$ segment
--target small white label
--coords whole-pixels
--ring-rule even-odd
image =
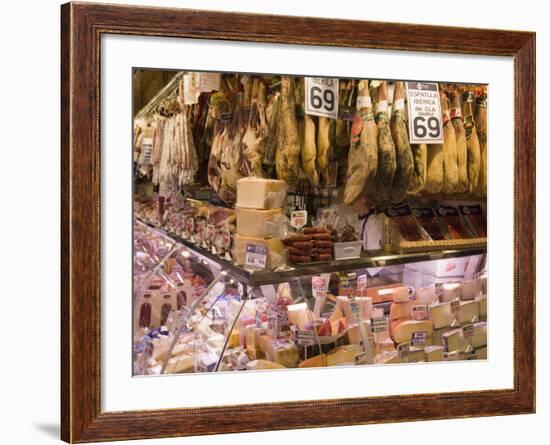
[[[424,346],[426,342],[427,338],[427,333],[426,331],[423,331],[419,332],[414,332],[411,337],[411,344],[414,346]]]
[[[200,94],[199,85],[199,73],[194,72],[192,73],[188,73],[184,75],[184,105],[190,105],[198,103],[198,98]]]
[[[315,342],[315,335],[314,331],[302,330],[297,330],[296,333],[295,339],[297,344],[303,346],[310,346],[314,344]]]
[[[443,355],[443,360],[446,361],[452,361],[459,360],[460,358],[460,353],[457,351],[454,351],[450,352],[444,352]]]
[[[326,117],[336,119],[338,116],[339,90],[339,81],[337,78],[305,77],[305,83],[306,99],[305,103],[306,107],[306,114]]]
[[[367,275],[365,274],[361,274],[363,275],[359,275],[357,279],[357,290],[361,292],[362,291],[367,288]]]
[[[371,97],[367,95],[368,96],[358,96],[356,105],[357,109],[366,108],[371,108],[372,106],[372,104]]]
[[[152,138],[143,138],[141,144],[140,155],[139,160],[139,164],[149,164],[153,163],[151,162],[153,143]]]
[[[439,92],[437,83],[421,82],[411,81],[413,82],[406,82],[409,122],[410,143],[443,144],[442,118]]]
[[[415,320],[422,320],[426,319],[428,314],[428,310],[427,305],[413,305],[411,309],[411,317]]]
[[[251,267],[261,269],[265,269],[267,265],[268,248],[266,246],[253,244],[247,244],[246,248],[245,265]]]
[[[472,337],[474,333],[474,325],[472,324],[466,324],[468,325],[464,325],[462,329],[463,331],[463,336],[465,339],[468,338]]]
[[[375,317],[371,318],[371,329],[373,333],[376,333],[388,331],[389,327],[388,319],[385,315],[381,317]]]
[[[393,110],[404,110],[405,106],[404,105],[404,99],[402,98],[395,100],[393,104]]]
[[[301,211],[295,211],[291,212],[291,219],[290,223],[292,227],[296,229],[300,229],[306,225],[307,221],[307,215],[308,217],[307,211],[303,210],[299,210]]]
[[[317,298],[326,297],[327,291],[327,283],[325,279],[323,277],[319,276],[316,276],[312,277],[312,293],[313,297],[317,299]]]

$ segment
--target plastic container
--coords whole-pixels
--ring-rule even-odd
[[[350,242],[342,242],[334,244],[334,254],[335,260],[353,259],[360,258],[361,254],[362,245],[362,241],[354,241]]]

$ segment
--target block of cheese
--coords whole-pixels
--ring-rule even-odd
[[[281,239],[277,238],[266,239],[260,238],[235,235],[234,240],[234,248],[233,252],[235,261],[236,264],[241,265],[245,264],[246,259],[247,247],[248,244],[263,246],[267,248],[267,261],[266,268],[272,270],[282,265],[286,264],[286,252]]]
[[[288,368],[295,368],[298,364],[299,357],[297,347],[291,340],[269,340],[267,347],[266,356],[268,360],[278,363]]]
[[[378,294],[386,295],[387,293],[391,295],[391,301],[398,303],[406,302],[409,301],[409,289],[404,286],[400,286],[396,287],[392,287],[384,289],[379,289]]]
[[[435,329],[433,331],[432,337],[433,345],[443,345],[443,334],[455,328],[451,327],[443,327],[445,328]]]
[[[469,346],[468,341],[464,338],[462,328],[457,328],[444,333],[442,337],[443,339],[443,344],[446,352],[454,352],[452,351],[464,352],[467,346]]]
[[[451,311],[451,303],[447,302],[445,303],[433,304],[429,306],[432,321],[435,329],[439,329],[445,327],[450,326],[455,318],[454,314]]]
[[[473,300],[469,301],[464,301],[460,302],[459,308],[456,314],[456,317],[459,323],[463,324],[478,321],[479,317],[479,310],[478,303]]]
[[[487,345],[487,322],[479,322],[478,323],[474,323],[473,328],[473,332],[469,340],[471,346],[476,349]]]
[[[402,363],[402,361],[397,352],[382,352],[377,354],[374,358],[374,362],[378,364],[385,364]]]
[[[427,362],[442,361],[443,357],[444,347],[439,345],[434,345],[432,346],[426,346],[424,349],[425,354]]]
[[[476,354],[478,359],[482,359],[486,360],[487,358],[487,346],[476,349],[475,352]]]
[[[264,358],[264,354],[261,350],[259,346],[260,336],[266,334],[266,328],[259,328],[254,325],[248,325],[245,329],[246,348],[248,357],[252,360]]]
[[[411,347],[407,356],[407,362],[410,363],[421,362],[425,362],[426,358],[424,348],[415,347]]]
[[[476,298],[477,304],[478,302],[479,313],[480,319],[484,319],[484,321],[487,317],[487,299],[486,295],[484,295]]]
[[[254,360],[247,363],[246,368],[248,370],[255,370],[276,369],[287,369],[282,365],[278,363],[269,361],[268,360],[258,359],[259,360]]]
[[[346,342],[350,344],[355,344],[359,345],[363,343],[363,337],[359,325],[355,324],[347,329],[345,336]],[[362,323],[364,323],[366,335],[372,350],[374,347],[374,339],[373,335],[370,331],[370,320],[362,320]]]
[[[357,318],[352,309],[352,304],[350,298],[346,296],[337,296],[337,308],[341,310],[344,314],[347,320],[349,326],[357,323]],[[369,319],[372,317],[372,313],[373,307],[372,298],[368,297],[356,297],[355,302],[357,306],[357,311],[362,319]]]
[[[250,209],[237,207],[236,212],[236,228],[237,234],[244,236],[260,238],[273,238],[280,234],[281,224],[281,220],[283,216],[283,208],[270,209],[266,210]]]
[[[349,364],[355,365],[355,356],[363,352],[363,348],[358,345],[343,345],[332,350],[326,354],[327,366],[331,366]]]
[[[280,208],[284,207],[287,189],[286,181],[261,178],[257,177],[246,177],[237,180],[237,198],[236,207],[255,209],[267,209]]]
[[[306,325],[312,321],[316,320],[314,313],[310,310],[308,308],[306,303],[298,303],[300,304],[287,305],[287,317],[290,322],[295,325],[300,329],[304,329]]]
[[[411,318],[411,310],[412,304],[411,300],[406,302],[397,303],[392,301],[390,308],[390,316],[391,320],[398,320],[407,318]]]
[[[329,319],[331,321],[335,321],[340,319],[344,317],[344,315],[341,309],[337,307],[330,316]]]
[[[432,336],[433,328],[433,324],[431,320],[400,320],[390,323],[390,334],[394,341],[394,342],[398,344],[410,341],[414,332],[426,332],[428,337]]]
[[[321,354],[310,358],[303,361],[299,364],[299,368],[320,367],[326,367],[327,363],[326,354]]]
[[[173,356],[168,362],[165,371],[167,374],[182,373],[192,372],[194,369],[195,357],[191,354],[182,354],[177,356]]]

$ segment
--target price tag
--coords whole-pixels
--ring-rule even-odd
[[[297,229],[301,229],[303,227],[307,224],[307,211],[303,210],[299,211],[295,211],[291,212],[291,219],[290,224],[293,228]]]
[[[194,232],[194,218],[192,217],[188,217],[186,221],[187,231],[190,235],[191,234]]]
[[[397,351],[399,358],[403,359],[407,357],[409,355],[410,349],[410,342],[404,342],[406,343],[402,343],[397,346]]]
[[[339,81],[337,78],[305,77],[306,102],[306,114],[326,117],[336,119],[338,115],[339,89]]]
[[[265,246],[253,244],[247,244],[246,249],[245,265],[255,268],[264,269],[266,268],[267,262],[268,248]]]
[[[215,238],[215,235],[216,229],[214,225],[211,224],[207,226],[206,231],[206,240],[209,242],[213,242]]]
[[[314,331],[302,330],[297,330],[295,336],[295,340],[298,345],[305,346],[309,346],[314,345],[315,341],[315,335]]]
[[[428,313],[428,309],[427,305],[413,305],[411,309],[411,317],[415,320],[423,320],[427,318]]]
[[[280,321],[286,321],[286,312],[282,310],[280,306],[273,302],[270,302],[267,309],[267,314],[268,318],[275,318],[279,320]]]
[[[255,320],[256,327],[260,328],[261,327],[263,322],[263,318],[261,313],[260,311],[256,311]]]
[[[357,290],[360,292],[364,290],[367,286],[367,275],[365,274],[361,274],[363,275],[359,275],[357,279]]]
[[[409,122],[410,143],[443,144],[443,127],[439,92],[437,83],[406,81]]]
[[[472,337],[474,333],[474,325],[472,324],[466,324],[468,325],[464,325],[462,329],[463,331],[463,336],[465,339],[468,338]]]
[[[244,287],[242,283],[240,282],[238,282],[237,285],[238,293],[241,298],[244,294]]]
[[[231,244],[231,234],[229,230],[223,230],[221,234],[222,236],[222,247],[225,249],[229,249],[229,248]]]
[[[220,73],[199,73],[199,92],[209,92],[213,90],[219,91],[221,86],[221,77]]]
[[[312,294],[314,298],[317,298],[326,297],[327,291],[327,285],[326,281],[323,277],[319,276],[315,276],[313,277],[312,278]]]
[[[152,154],[153,142],[152,138],[143,138],[142,140],[141,147],[140,151],[139,164],[152,164],[151,159]]]
[[[188,73],[183,76],[184,84],[184,105],[190,105],[198,103],[198,98],[200,94],[199,85],[199,73],[194,72],[192,73]]]
[[[388,320],[388,318],[384,316],[380,317],[377,317],[371,318],[371,329],[373,333],[376,333],[388,331],[389,327]]]
[[[411,341],[411,345],[416,346],[424,346],[426,342],[427,336],[427,332],[425,331],[421,331],[419,332],[415,332],[412,334]]]

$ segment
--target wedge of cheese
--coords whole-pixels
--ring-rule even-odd
[[[443,359],[444,346],[434,345],[432,346],[428,346],[424,348],[426,359],[427,362],[442,361]]]
[[[236,264],[241,265],[245,264],[248,244],[262,246],[267,248],[267,261],[266,268],[272,270],[282,265],[286,264],[286,252],[281,239],[277,238],[266,239],[237,235],[234,238],[234,246],[233,253]]]
[[[411,347],[407,356],[407,363],[425,362],[426,358],[424,348],[415,347]]]
[[[399,303],[393,302],[390,307],[390,317],[392,321],[397,320],[408,318],[411,318],[411,310],[412,304],[411,300],[406,302],[401,302]]]
[[[456,351],[460,352],[464,352],[469,345],[468,341],[464,338],[462,328],[457,328],[444,333],[442,337],[443,337],[443,343],[446,352],[452,352]]]
[[[300,304],[288,305],[287,308],[287,316],[289,321],[300,329],[304,329],[307,324],[317,319],[316,318],[313,312],[309,310],[306,303],[298,303]]]
[[[327,363],[326,354],[322,354],[315,356],[305,360],[300,363],[298,367],[300,368],[321,367],[326,367]]]
[[[248,370],[255,370],[276,369],[287,369],[282,365],[278,363],[269,361],[268,360],[258,359],[259,360],[254,360],[247,363],[246,368]]]
[[[375,349],[378,355],[379,354],[385,352],[395,352],[395,346],[393,340],[390,339],[392,338],[385,338],[375,342]]]
[[[487,316],[487,298],[484,294],[484,296],[477,297],[476,300],[478,304],[479,311],[479,315],[481,320],[486,320]]]
[[[479,320],[479,307],[477,302],[473,300],[468,301],[461,301],[456,316],[458,322],[462,324],[474,322]]]
[[[271,209],[284,207],[286,198],[287,186],[286,181],[261,178],[257,177],[247,177],[237,180],[237,200],[236,207],[255,209]]]
[[[438,329],[450,326],[455,317],[451,310],[451,303],[447,302],[443,303],[433,304],[429,306],[431,317],[433,323],[434,329]]]
[[[280,208],[264,210],[250,209],[237,207],[236,212],[236,229],[238,235],[259,238],[273,238],[280,234],[281,224],[281,220],[283,216],[283,209]]]
[[[432,341],[434,346],[441,345],[443,345],[443,334],[455,328],[451,327],[445,327],[438,329],[434,329],[432,336]]]
[[[487,345],[487,322],[478,322],[473,325],[473,331],[472,335],[469,339],[470,345],[475,349],[477,349]]]
[[[291,340],[273,340],[268,342],[266,354],[266,358],[271,361],[278,363],[288,368],[293,368],[297,367],[299,358],[297,347]]]
[[[410,341],[414,332],[426,332],[427,337],[431,337],[433,330],[433,324],[431,320],[399,320],[391,323],[390,326],[390,334],[395,343],[399,344]]]
[[[332,350],[326,354],[327,366],[345,365],[346,364],[355,365],[355,356],[358,354],[363,352],[363,349],[358,345],[344,345]]]

